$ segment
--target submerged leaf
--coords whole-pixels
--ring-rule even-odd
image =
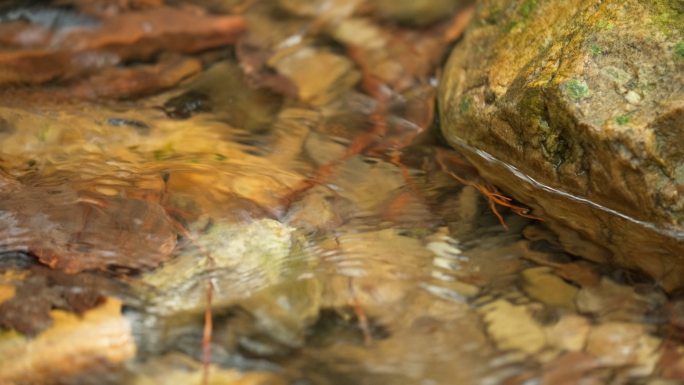
[[[6,44],[16,49],[0,52],[0,84],[25,82],[39,83],[56,79],[74,78],[82,74],[104,67],[112,67],[128,60],[145,60],[162,51],[189,53],[231,44],[246,27],[242,18],[235,16],[213,16],[204,14],[196,9],[192,10],[164,6],[151,9],[125,13],[106,18],[96,25],[88,27],[66,27],[54,30],[38,24],[8,23],[0,25],[0,32]],[[22,37],[28,34],[43,36],[42,41],[27,44]]]
[[[8,294],[12,294],[11,297],[0,298],[0,327],[14,330],[23,334],[34,335],[44,330],[53,324],[51,313],[55,308],[80,314],[101,304],[106,294],[111,293],[121,294],[124,290],[123,286],[103,278],[84,273],[79,275],[70,275],[36,266],[27,271],[27,276],[20,279],[11,279],[9,284],[0,284],[0,296],[3,296],[3,288],[11,288]],[[10,275],[17,272],[13,270],[9,270]]]
[[[114,365],[120,364],[134,357],[136,349],[129,323],[121,315],[122,302],[108,297],[101,305],[79,316],[59,310],[50,311],[50,316],[55,320],[54,325],[31,340],[27,340],[15,334],[7,333],[0,335],[0,383],[9,385],[30,384],[49,384],[89,370],[105,369]]]
[[[164,209],[156,203],[142,200],[82,194],[67,187],[52,188],[32,187],[22,187],[17,191],[1,194],[0,205],[0,233],[4,240],[0,245],[5,250],[16,250],[29,251],[50,267],[72,272],[94,269],[116,269],[137,270],[156,266],[168,258],[175,247],[176,232]]]

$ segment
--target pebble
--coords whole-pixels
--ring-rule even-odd
[[[514,305],[504,299],[500,299],[485,305],[482,309],[484,312],[484,319],[487,326],[487,332],[495,342],[498,348],[502,350],[518,350],[528,354],[534,354],[540,351],[546,344],[546,337],[543,329],[533,318],[529,310],[524,306],[520,306]]]
[[[642,98],[641,97],[637,92],[630,90],[624,96],[626,101],[631,104],[635,105],[640,103]]]
[[[579,315],[569,314],[561,317],[559,321],[553,325],[545,328],[546,338],[549,344],[557,349],[572,352],[578,352],[584,349],[591,326],[588,319]]]
[[[652,372],[659,358],[658,349],[660,342],[658,338],[651,336],[643,325],[634,323],[618,322],[609,322],[593,327],[589,333],[586,350],[587,352],[596,356],[603,365],[612,366],[630,366],[631,375],[647,376]]]

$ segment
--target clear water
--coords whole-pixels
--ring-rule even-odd
[[[447,170],[471,181],[473,171],[466,166],[444,170],[436,160],[439,155],[459,159],[410,119],[414,99],[398,99],[384,118],[391,129],[359,149],[353,146],[374,127],[375,100],[352,87],[323,106],[308,105],[267,92],[252,92],[239,74],[236,59],[224,58],[209,66],[199,77],[173,90],[133,101],[71,102],[50,97],[50,90],[15,90],[2,95],[0,110],[0,188],[0,294],[14,289],[14,299],[28,291],[53,298],[46,308],[54,310],[46,323],[15,321],[34,337],[24,338],[6,326],[0,337],[0,383],[201,383],[208,283],[212,284],[211,382],[249,384],[537,384],[660,383],[678,376],[678,302],[632,273],[602,268],[566,254],[543,224],[500,210],[509,229],[504,229],[479,190],[450,176]],[[71,335],[62,329],[47,347],[35,342],[61,323],[54,309],[79,310],[68,298],[76,293],[93,293],[99,302],[80,311],[81,323]],[[1,310],[37,320],[31,300],[8,307],[0,295]],[[85,324],[88,313],[114,302],[120,305],[102,318],[119,321]],[[669,366],[657,365],[669,356]]]

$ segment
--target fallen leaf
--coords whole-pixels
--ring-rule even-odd
[[[108,366],[120,364],[134,357],[136,348],[129,323],[121,314],[122,302],[116,299],[108,298],[99,306],[86,312],[81,316],[55,309],[49,314],[55,321],[53,326],[29,341],[20,336],[7,334],[0,341],[0,354],[3,358],[0,362],[0,383],[9,385],[32,384],[50,384],[88,370],[104,369]]]
[[[71,275],[56,271],[52,271],[43,267],[35,266],[28,270],[26,277],[19,280],[13,280],[12,285],[0,285],[0,295],[4,286],[12,287],[12,297],[0,302],[0,327],[15,330],[23,334],[34,335],[44,330],[52,325],[51,310],[59,309],[80,314],[101,304],[104,298],[105,293],[123,293],[123,286],[117,284],[112,281],[89,274]]]
[[[15,48],[0,52],[0,84],[15,83],[40,83],[56,79],[68,79],[106,67],[112,67],[130,60],[145,60],[160,52],[192,53],[233,43],[246,26],[244,20],[238,16],[217,16],[207,15],[194,8],[175,8],[163,6],[132,12],[128,12],[106,18],[94,26],[66,28],[53,31],[41,25],[25,24],[18,28],[15,23],[8,26],[0,25],[0,35],[9,33],[6,28],[14,28],[12,37],[4,37]],[[40,34],[47,37],[41,43],[26,47],[20,38],[27,34]]]
[[[199,60],[189,58],[178,57],[167,59],[155,64],[108,68],[104,69],[85,80],[79,82],[65,90],[71,97],[91,99],[104,98],[126,98],[152,94],[174,86],[184,79],[201,71],[202,66]]]
[[[5,250],[31,251],[45,265],[72,273],[92,269],[106,270],[112,268],[135,270],[154,267],[170,257],[176,243],[176,230],[162,207],[156,202],[80,193],[66,186],[42,188],[25,186],[19,189],[1,194],[0,205],[0,232],[5,240],[0,246]]]

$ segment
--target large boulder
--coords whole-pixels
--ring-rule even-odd
[[[442,130],[448,141],[464,153],[480,170],[485,177],[521,201],[533,206],[561,236],[561,240],[570,251],[584,257],[646,272],[668,290],[684,286],[684,0],[481,0],[475,17],[462,42],[453,50],[445,71],[440,92]]]

